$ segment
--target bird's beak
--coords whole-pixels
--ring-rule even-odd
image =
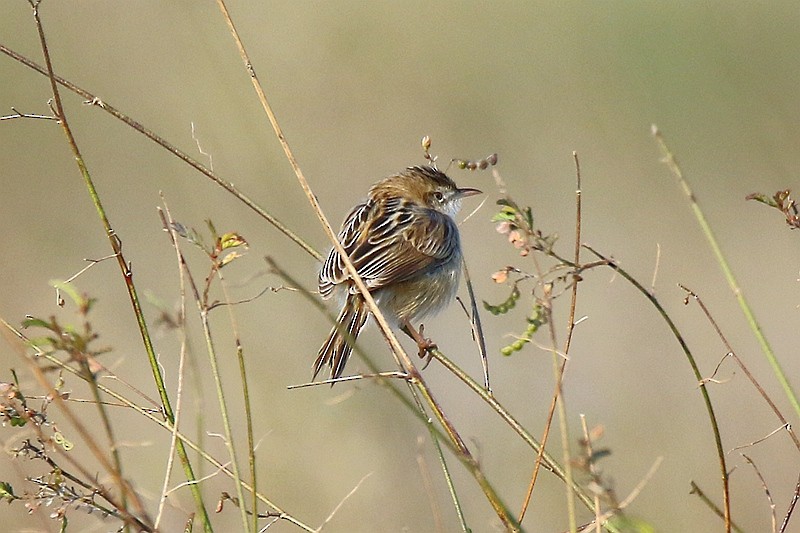
[[[474,188],[460,188],[456,190],[456,198],[463,198],[476,195],[478,194],[482,194],[482,191]]]

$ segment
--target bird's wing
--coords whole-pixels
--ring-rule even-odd
[[[376,207],[373,201],[367,201],[354,207],[345,219],[339,232],[338,239],[350,256],[353,249],[357,246],[357,242],[368,224],[370,212]],[[339,254],[334,247],[329,253],[319,273],[319,289],[321,296],[325,299],[330,297],[335,287],[349,277]]]
[[[452,219],[445,214],[398,199],[392,199],[378,204],[370,202],[357,206],[350,214],[343,225],[339,238],[359,274],[372,291],[388,284],[401,282],[435,268],[451,256],[458,247],[457,227]],[[341,258],[334,249],[329,255],[320,273],[320,291],[325,297],[331,294],[334,285],[349,278]]]

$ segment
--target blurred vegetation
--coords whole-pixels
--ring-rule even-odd
[[[790,424],[796,416],[738,305],[649,129],[656,122],[665,134],[790,384],[797,381],[798,236],[750,197],[777,209],[791,226],[797,215],[790,194],[800,161],[800,110],[795,97],[800,80],[800,14],[793,3],[693,2],[314,3],[282,1],[228,6],[288,139],[326,215],[336,223],[377,178],[425,159],[418,138],[430,134],[440,165],[498,151],[503,187],[485,172],[449,168],[455,180],[485,190],[488,202],[460,226],[471,277],[481,307],[493,396],[538,440],[546,426],[560,365],[566,364],[562,387],[574,479],[607,509],[648,479],[615,527],[628,531],[723,531],[723,522],[697,494],[721,506],[719,461],[696,378],[660,315],[614,269],[556,270],[549,298],[524,252],[554,252],[543,271],[574,253],[575,150],[582,164],[582,239],[657,296],[695,355],[717,413],[730,480],[732,519],[742,531],[769,531],[773,498],[778,524],[793,499],[800,465],[794,443],[697,306],[684,306],[682,283],[700,296],[731,346]],[[296,290],[314,288],[317,261],[196,171],[82,98],[64,91],[62,104],[139,290],[165,305],[143,304],[142,315],[151,329],[157,362],[172,400],[184,374],[180,431],[219,462],[215,467],[188,450],[207,507],[217,531],[238,530],[251,523],[249,490],[238,491],[220,469],[230,461],[215,387],[223,384],[242,479],[257,473],[259,490],[298,520],[327,531],[454,531],[459,525],[436,449],[424,425],[376,380],[289,390],[309,379],[312,360],[330,322]],[[106,237],[58,123],[13,115],[51,116],[49,81],[5,55],[0,55],[0,144],[3,148],[0,317],[39,346],[39,359],[6,327],[0,356],[7,459],[0,463],[0,496],[11,531],[116,529],[124,518],[116,509],[129,508],[142,521],[155,518],[172,445],[134,315]],[[151,4],[43,1],[40,10],[55,71],[146,126],[234,185],[318,250],[329,246],[254,96],[225,24],[213,3]],[[511,514],[520,511],[537,454],[475,393],[436,360],[422,374]],[[425,327],[447,357],[480,383],[481,360],[463,311],[456,304]],[[565,531],[570,526],[564,484],[542,470],[523,524],[526,531]],[[445,447],[444,453],[466,522],[475,532],[499,530],[499,521],[484,493]],[[216,222],[211,245],[183,247],[188,268],[209,294],[198,314],[157,212],[165,197],[183,237],[199,244],[204,219]],[[44,63],[29,3],[20,0],[2,5],[0,44]],[[196,508],[180,468],[173,468],[162,531],[182,530]],[[396,370],[374,327],[362,345],[379,371]],[[565,343],[574,275],[581,277],[569,360],[551,352]],[[201,315],[216,305],[209,319],[220,372],[213,380]],[[47,280],[70,278],[89,258],[95,265],[62,288],[63,308]],[[98,463],[115,450],[128,487]],[[271,256],[300,286],[292,286],[264,264],[262,256]],[[563,463],[562,436],[554,432],[546,448]],[[106,389],[123,390],[138,408],[124,407]],[[50,350],[76,371],[54,370]],[[249,384],[250,424],[245,415],[242,381]],[[577,505],[577,523],[590,521],[594,513]],[[262,501],[261,528],[276,518]],[[80,427],[89,429],[101,450],[92,450]],[[227,255],[227,245],[244,246],[248,255]],[[352,372],[371,372],[366,362],[354,361]],[[271,530],[297,530],[280,518]]]

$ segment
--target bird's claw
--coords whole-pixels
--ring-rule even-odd
[[[425,359],[425,362],[422,368],[423,371],[430,363],[433,357],[433,352],[431,351],[438,349],[437,344],[430,339],[424,337],[424,325],[420,323],[419,332],[419,338],[417,340],[419,350],[418,355],[421,359]]]

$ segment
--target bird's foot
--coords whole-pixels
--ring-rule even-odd
[[[419,331],[415,330],[411,324],[407,323],[405,328],[407,332],[414,340],[419,348],[418,355],[421,359],[425,359],[425,363],[422,368],[424,370],[430,363],[433,357],[433,353],[432,351],[438,348],[437,344],[430,339],[424,336],[424,324],[420,324]]]

